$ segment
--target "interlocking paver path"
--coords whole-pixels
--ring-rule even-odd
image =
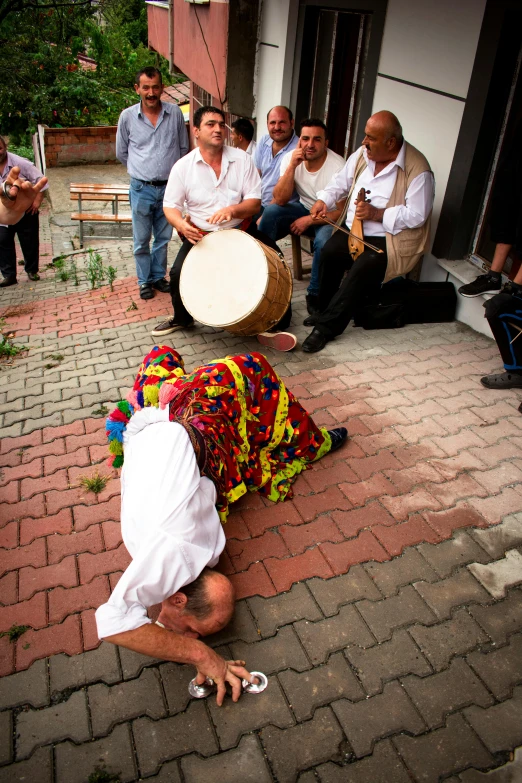
[[[170,311],[168,295],[143,303],[137,296],[130,245],[123,242],[102,251],[104,261],[120,269],[113,291],[57,281],[50,270],[37,285],[24,281],[0,294],[0,313],[27,351],[0,369],[0,493],[0,631],[29,626],[16,641],[0,638],[0,782],[85,783],[96,770],[115,774],[120,781],[259,783],[323,783],[492,782],[522,779],[522,759],[512,751],[522,744],[522,427],[518,393],[482,389],[479,376],[501,366],[495,344],[457,323],[371,332],[351,328],[319,355],[267,353],[277,370],[322,426],[347,425],[352,436],[348,445],[297,478],[293,500],[276,506],[253,494],[237,503],[225,528],[228,542],[220,567],[235,583],[239,599],[233,624],[211,641],[226,657],[241,657],[270,678],[267,691],[217,708],[213,700],[192,701],[187,694],[192,668],[148,658],[98,641],[93,612],[105,600],[129,561],[120,533],[118,472],[107,469],[103,411],[126,394],[142,356],[151,348],[150,327]],[[221,355],[259,348],[257,342],[202,327],[164,339],[184,356],[188,368]],[[97,469],[112,478],[97,497],[80,486],[79,479]],[[305,283],[299,283],[294,294],[296,333],[302,342]]]

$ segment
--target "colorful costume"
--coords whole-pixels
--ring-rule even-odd
[[[123,442],[126,425],[134,411],[147,406],[169,407],[169,419],[181,423],[188,430],[195,429],[197,437],[191,436],[194,446],[203,435],[206,454],[204,472],[216,484],[217,496],[216,508],[222,521],[226,520],[230,504],[249,491],[258,491],[276,503],[292,496],[291,485],[299,473],[331,450],[331,439],[328,431],[319,428],[279,378],[265,357],[257,353],[239,355],[211,362],[189,374],[185,373],[183,360],[174,349],[157,345],[145,358],[138,372],[133,389],[108,417],[107,432],[113,465],[118,468],[123,462]]]

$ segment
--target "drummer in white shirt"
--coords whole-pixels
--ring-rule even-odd
[[[180,276],[185,259],[192,248],[204,235],[220,229],[240,228],[279,253],[277,245],[258,231],[252,217],[259,212],[261,203],[261,181],[251,156],[241,150],[225,145],[225,116],[221,109],[210,106],[203,106],[196,111],[193,118],[194,132],[198,147],[179,160],[172,168],[164,195],[164,211],[167,218],[184,240],[170,271],[170,286],[174,316],[161,323],[151,331],[153,336],[161,337],[182,329],[190,328],[194,322],[184,305],[180,295]],[[258,337],[262,343],[278,350],[290,350],[295,347],[296,337],[285,330],[291,320],[291,305],[277,326],[280,331],[264,333]]]

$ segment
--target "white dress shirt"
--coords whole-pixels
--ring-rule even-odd
[[[256,142],[253,140],[251,140],[246,150],[246,153],[253,157],[255,155],[255,151],[257,146]]]
[[[121,479],[121,526],[123,540],[133,560],[121,578],[108,601],[95,612],[99,638],[135,629],[152,621],[147,616],[147,608],[159,603],[198,577],[206,566],[215,567],[225,544],[225,536],[215,507],[216,493],[214,485],[208,478],[200,476],[194,451],[187,433],[181,425],[168,421],[168,407],[163,410],[149,407],[135,413],[128,424],[124,440],[124,462]]]
[[[219,179],[209,164],[204,161],[198,147],[179,160],[172,168],[165,191],[163,206],[169,208],[176,208],[182,212],[186,209],[193,224],[205,231],[233,228],[242,223],[242,217],[218,224],[210,224],[207,219],[220,209],[238,204],[247,199],[261,199],[261,181],[251,156],[242,150],[228,146],[223,146],[221,169]]]
[[[351,227],[355,214],[357,196],[361,186],[370,191],[366,197],[371,200],[371,205],[379,209],[385,208],[391,196],[396,179],[398,167],[405,169],[405,146],[404,142],[397,157],[375,177],[375,162],[368,159],[366,149],[362,147],[351,155],[342,169],[333,178],[325,188],[317,193],[317,199],[323,200],[328,210],[333,209],[336,203],[347,195],[352,185],[357,161],[362,148],[367,166],[359,177],[351,197],[346,219],[346,226]],[[364,220],[364,236],[383,236],[386,232],[394,235],[407,228],[415,228],[424,224],[432,209],[434,197],[434,178],[432,172],[424,172],[413,179],[406,193],[405,204],[385,209],[382,223],[369,220]]]

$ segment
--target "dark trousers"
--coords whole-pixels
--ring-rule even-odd
[[[316,325],[317,330],[329,337],[335,337],[344,331],[353,317],[356,309],[369,297],[375,296],[378,292],[385,276],[387,264],[387,253],[380,254],[368,248],[354,262],[348,248],[348,236],[340,231],[335,231],[324,247],[320,259],[319,282],[319,308],[321,312]],[[377,247],[386,251],[386,237],[370,237],[369,241]]]
[[[39,217],[37,212],[36,214],[25,214],[17,224],[10,226],[0,226],[0,271],[4,278],[17,276],[15,238],[17,234],[25,261],[25,272],[30,273],[37,273],[39,268]]]
[[[170,290],[176,321],[182,324],[188,324],[192,322],[192,317],[183,304],[180,293],[180,276],[183,265],[188,254],[194,245],[184,238],[183,242],[170,271]],[[264,234],[258,230],[256,224],[252,221],[246,233],[247,233],[255,239],[271,248],[279,254],[282,253],[276,243]],[[292,314],[291,303],[285,314],[277,325],[277,329],[283,330],[289,327]]]
[[[512,325],[516,325],[522,328],[522,301],[520,297],[507,294],[499,293],[485,303],[486,316],[498,346],[506,371],[513,371],[522,373],[522,334],[518,337],[519,331]]]

